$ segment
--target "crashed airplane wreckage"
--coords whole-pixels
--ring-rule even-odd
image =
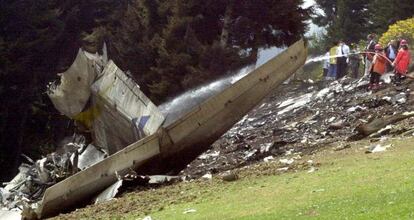
[[[42,199],[38,203],[24,208],[20,213],[26,218],[43,218],[52,216],[75,207],[85,201],[119,184],[119,177],[128,174],[132,170],[139,174],[151,175],[160,174],[177,174],[228,130],[274,89],[304,65],[307,57],[306,43],[301,39],[280,54],[219,93],[210,97],[181,116],[170,122],[146,96],[140,91],[139,86],[112,62],[107,57],[104,49],[104,55],[90,54],[80,49],[75,61],[67,71],[61,74],[61,84],[51,86],[48,94],[56,108],[63,114],[85,126],[92,134],[93,144],[81,146],[81,153],[74,153],[68,160],[75,164],[78,171],[44,190]],[[7,217],[7,213],[2,213],[0,208],[0,216]],[[9,213],[11,218],[15,213]]]

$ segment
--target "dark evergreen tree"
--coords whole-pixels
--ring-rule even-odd
[[[369,23],[369,19],[367,9],[367,3],[356,0],[338,0],[337,13],[337,17],[334,24],[328,29],[328,33],[332,39],[339,40],[341,39],[347,41],[348,43],[353,42],[357,42],[361,39],[364,39],[366,35],[369,31],[368,27]]]
[[[386,31],[388,26],[399,20],[403,20],[408,18],[414,16],[414,5],[412,0],[371,0],[367,1],[349,0],[316,0],[317,7],[324,12],[313,17],[313,22],[319,25],[327,28],[326,45],[336,40],[343,39],[352,42],[356,42],[362,39],[365,39],[365,36],[370,33],[375,33],[380,35]]]
[[[348,42],[358,42],[359,40],[364,38],[369,31],[368,27],[369,25],[368,2],[364,1],[352,0],[315,0],[318,6],[325,14],[319,14],[314,17],[313,20],[317,25],[325,26],[327,31],[327,35],[326,44],[328,45],[335,41],[340,40],[344,40]]]
[[[57,77],[56,73],[65,71],[73,61],[80,46],[91,52],[97,52],[105,40],[108,44],[110,57],[124,70],[129,70],[146,94],[158,103],[183,91],[223,75],[255,61],[255,51],[261,47],[278,46],[291,43],[303,34],[308,11],[300,8],[302,0],[287,1],[263,0],[259,1],[191,0],[41,0],[34,1],[13,0],[0,1],[0,100],[3,106],[0,111],[0,181],[7,180],[12,177],[21,161],[20,153],[27,153],[35,158],[41,146],[55,146],[58,139],[72,132],[67,126],[68,121],[55,111],[45,93],[47,83]]]
[[[246,49],[252,49],[253,56],[257,56],[257,48],[265,48],[273,46],[278,46],[289,45],[303,35],[306,30],[305,22],[309,17],[309,10],[301,7],[303,0],[268,0],[252,1],[246,0],[244,1],[234,1],[233,11],[234,17],[231,34],[230,34],[232,43]]]
[[[414,16],[414,5],[412,0],[371,0],[368,7],[369,9],[369,15],[370,25],[369,27],[372,32],[380,34],[384,33],[388,28],[388,26],[400,20],[404,20],[413,16]]]
[[[337,0],[315,0],[316,4],[315,11],[315,15],[312,19],[315,24],[324,27],[329,26],[333,24],[335,19],[336,19],[337,13]],[[318,10],[322,10],[322,13],[317,12]]]
[[[39,153],[39,146],[46,146],[52,144],[65,135],[64,124],[59,122],[65,121],[54,109],[45,93],[47,83],[56,78],[56,73],[64,71],[72,62],[79,48],[82,44],[82,36],[90,32],[99,24],[98,19],[104,18],[103,5],[111,3],[103,1],[70,1],[48,0],[27,1],[19,0],[5,0],[0,2],[0,101],[2,105],[0,112],[0,163],[2,168],[0,172],[0,181],[9,179],[15,172],[21,161],[20,153],[28,153],[33,156],[35,151]]]

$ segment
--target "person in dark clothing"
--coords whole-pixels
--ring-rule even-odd
[[[363,74],[367,75],[370,74],[371,63],[373,59],[373,54],[375,51],[375,45],[377,44],[375,40],[375,34],[369,34],[367,37],[368,43],[365,49],[366,52],[369,52],[367,53],[365,53],[365,73]]]
[[[327,79],[326,78],[328,75],[330,63],[330,59],[329,56],[330,56],[329,52],[330,48],[326,48],[325,52],[326,50],[327,52],[325,54],[325,59],[323,61],[323,79]]]
[[[392,71],[393,68],[391,64],[393,63],[398,53],[398,48],[397,41],[395,40],[391,40],[385,49],[386,57],[392,62],[388,62],[387,67],[387,71]]]
[[[349,56],[349,66],[351,71],[351,75],[353,78],[357,78],[359,77],[359,73],[360,63],[362,59],[361,55],[358,53],[356,52],[359,50],[356,44],[352,43],[354,44],[351,44],[351,53]]]
[[[337,74],[337,79],[339,79],[345,76],[346,75],[347,67],[347,61],[349,53],[349,46],[347,46],[342,39],[339,43],[337,51],[338,58],[337,59],[337,69],[338,67]]]

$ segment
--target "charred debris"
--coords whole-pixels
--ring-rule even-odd
[[[412,136],[414,132],[412,127],[414,84],[409,80],[398,86],[391,84],[390,75],[384,75],[382,88],[375,91],[367,91],[368,79],[364,78],[358,79],[345,78],[334,82],[293,81],[268,90],[270,94],[263,101],[247,114],[241,119],[230,129],[222,129],[224,134],[218,136],[206,147],[201,150],[181,172],[168,175],[145,175],[132,167],[115,173],[110,183],[90,200],[96,203],[109,200],[132,185],[142,185],[149,186],[181,181],[188,181],[195,178],[210,179],[219,172],[225,180],[234,181],[238,176],[228,171],[262,161],[281,163],[281,172],[294,168],[295,164],[303,155],[312,154],[322,148],[333,147],[335,151],[347,148],[352,141],[368,138],[373,142],[373,146],[367,146],[367,152],[371,153],[385,150],[390,146],[382,146],[381,142],[389,138],[402,136]],[[44,194],[48,188],[69,178],[74,178],[79,173],[109,158],[130,144],[145,137],[156,135],[164,136],[159,130],[169,130],[162,126],[166,118],[149,99],[140,91],[138,86],[104,54],[90,54],[80,49],[74,64],[62,76],[60,84],[50,84],[49,95],[56,108],[64,114],[80,123],[85,131],[89,133],[94,141],[89,144],[81,134],[74,134],[67,143],[55,152],[35,162],[26,156],[26,162],[20,166],[18,175],[11,181],[0,186],[0,217],[7,219],[35,219],[50,215],[41,202],[48,196]],[[297,68],[291,68],[280,81],[287,79]],[[298,69],[305,60],[299,62]],[[257,81],[263,83],[261,76]],[[178,152],[172,151],[170,157]],[[161,151],[166,147],[159,147]]]
[[[91,200],[95,203],[110,200],[129,185],[156,185],[189,179],[183,175],[175,175],[209,147],[266,96],[304,64],[307,56],[306,43],[300,40],[262,66],[254,70],[239,80],[228,84],[227,88],[202,100],[196,97],[199,104],[188,109],[181,115],[165,124],[165,115],[141,91],[138,85],[112,61],[107,58],[105,44],[102,55],[89,53],[80,49],[74,62],[68,70],[61,74],[60,82],[49,84],[48,94],[57,110],[75,121],[89,137],[76,134],[59,150],[37,161],[27,158],[27,162],[21,165],[19,174],[9,183],[4,183],[4,188],[0,188],[0,217],[6,219],[33,219],[49,217],[71,209]],[[90,144],[87,139],[93,140]]]
[[[212,145],[210,149],[193,161],[181,174],[193,178],[201,177],[207,173],[214,174],[253,164],[259,161],[280,163],[283,170],[294,169],[296,160],[300,159],[302,155],[311,155],[319,150],[329,148],[333,150],[340,150],[348,148],[350,142],[368,138],[373,145],[366,147],[369,154],[376,147],[387,148],[381,143],[388,139],[414,135],[413,123],[414,109],[413,105],[414,85],[413,81],[407,80],[402,86],[395,86],[390,80],[391,74],[384,76],[382,86],[376,91],[368,91],[368,78],[354,79],[346,77],[338,81],[325,82],[301,81],[294,81],[280,86],[260,105],[255,108]]]
[[[75,134],[71,137],[65,138],[65,144],[52,153],[39,160],[35,161],[23,154],[26,162],[21,164],[18,175],[9,182],[0,187],[0,219],[36,219],[40,217],[41,202],[47,189],[67,178],[94,165],[133,142],[154,133],[159,127],[165,118],[140,90],[138,85],[125,73],[118,68],[106,55],[106,45],[104,45],[102,55],[89,53],[80,49],[74,62],[66,72],[57,74],[61,76],[60,82],[53,82],[48,86],[47,92],[55,107],[64,115],[76,121],[83,134]],[[135,181],[141,184],[157,184],[176,180],[178,177],[170,177],[156,176],[152,177],[127,174],[123,176],[118,176],[119,180],[115,184],[104,191],[93,200],[97,202],[102,202],[114,197],[123,180]],[[93,143],[87,143],[85,135],[91,136]]]

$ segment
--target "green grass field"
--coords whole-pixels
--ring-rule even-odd
[[[155,189],[151,188],[128,193],[112,201],[96,205],[92,205],[65,215],[60,215],[55,219],[129,219],[137,220],[149,215],[153,220],[211,219],[327,219],[414,219],[414,138],[389,141],[393,146],[385,152],[370,154],[365,154],[364,146],[371,145],[367,140],[352,143],[350,148],[340,151],[333,151],[334,146],[327,146],[314,155],[302,157],[302,163],[312,159],[318,166],[318,171],[307,173],[309,167],[296,166],[296,171],[292,170],[286,173],[275,171],[282,166],[278,163],[263,163],[239,170],[240,179],[233,182],[223,182],[218,176],[214,176],[212,181],[204,180],[198,180],[191,182],[183,182],[160,187]],[[187,209],[194,209],[195,212],[184,214]]]
[[[235,182],[228,183],[224,182],[214,183],[209,186],[188,185],[191,193],[198,194],[197,199],[164,207],[161,211],[150,213],[151,218],[160,220],[169,219],[414,219],[414,143],[412,139],[397,141],[393,141],[393,147],[386,152],[371,154],[365,154],[361,147],[355,146],[344,151],[337,152],[325,151],[314,157],[322,164],[317,172],[309,173],[305,171],[269,176],[247,176]],[[195,209],[197,212],[182,214],[186,209]],[[136,219],[133,213],[129,213],[125,218]]]

